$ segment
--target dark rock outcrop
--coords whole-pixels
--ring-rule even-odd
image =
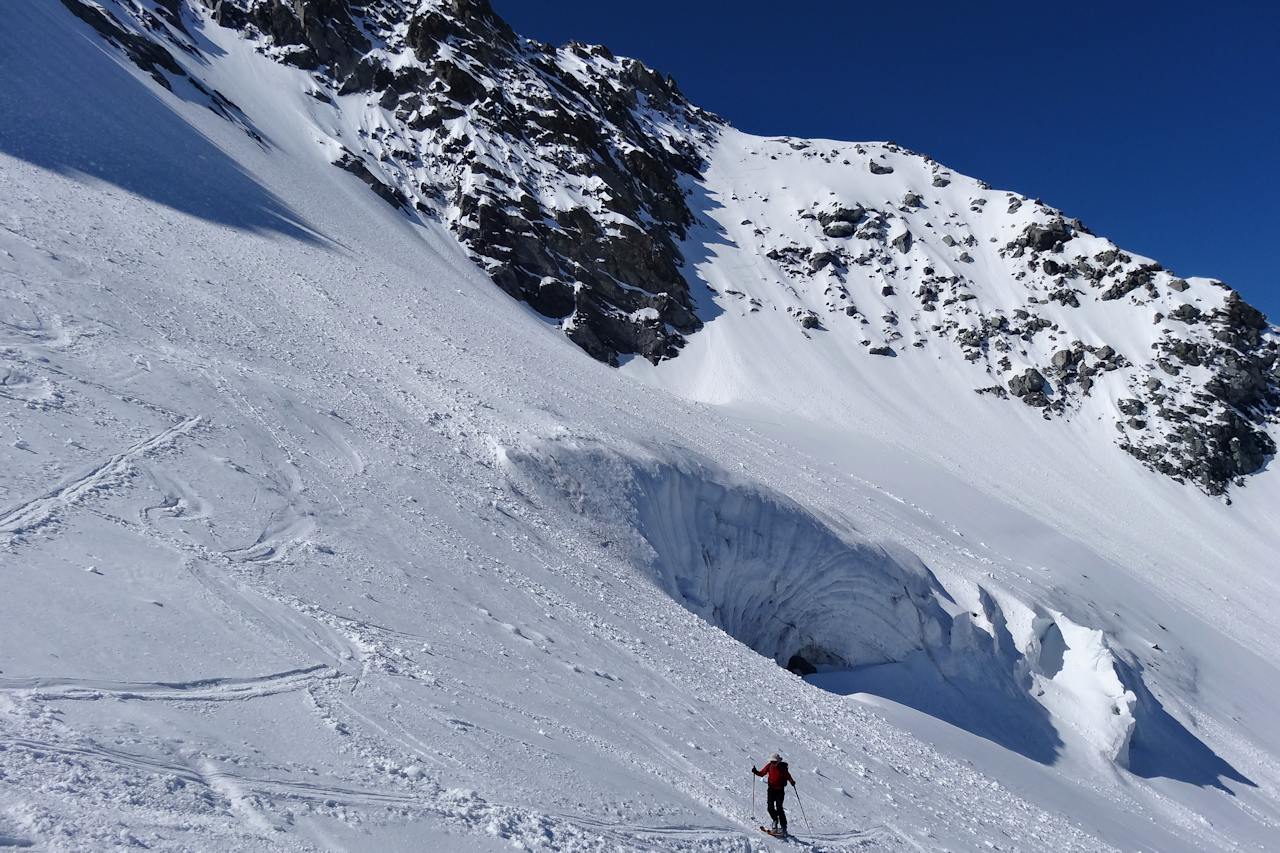
[[[1016,397],[1023,398],[1030,394],[1043,392],[1047,383],[1045,377],[1036,368],[1028,368],[1022,373],[1014,376],[1008,382],[1009,393]]]
[[[1169,314],[1207,333],[1192,340],[1167,334],[1158,347],[1157,365],[1167,374],[1178,376],[1178,363],[1194,367],[1207,367],[1213,372],[1203,386],[1190,396],[1171,397],[1163,382],[1149,380],[1144,387],[1147,409],[1156,409],[1163,420],[1176,426],[1167,437],[1123,444],[1124,449],[1158,471],[1179,480],[1195,483],[1209,494],[1224,494],[1231,485],[1262,469],[1276,452],[1276,445],[1268,430],[1280,408],[1280,345],[1266,334],[1269,326],[1263,314],[1243,301],[1236,292],[1229,292],[1220,307],[1207,314],[1185,302]]]
[[[1052,219],[1046,223],[1033,223],[1027,226],[1019,237],[1009,243],[1007,248],[1015,249],[1020,247],[1036,251],[1050,251],[1058,244],[1069,240],[1073,234],[1065,220],[1059,217]]]
[[[699,142],[714,132],[720,121],[688,103],[672,80],[634,60],[616,58],[603,48],[574,44],[558,49],[518,37],[485,0],[450,0],[405,6],[394,0],[207,0],[218,23],[240,29],[279,61],[310,70],[321,84],[342,95],[363,95],[404,122],[402,134],[369,134],[363,151],[350,151],[337,161],[390,203],[444,222],[499,287],[544,315],[561,320],[566,334],[594,357],[615,365],[623,355],[638,354],[654,362],[676,355],[687,334],[700,329],[678,247],[693,219],[680,180],[701,170]],[[584,198],[583,206],[564,208],[564,198]]]

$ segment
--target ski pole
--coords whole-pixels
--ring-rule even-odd
[[[797,803],[800,807],[801,812],[811,836],[813,832],[811,824],[808,820],[807,815],[804,810],[803,803],[799,795],[798,789],[793,782],[792,787],[794,792],[796,793]]]
[[[753,821],[756,820],[756,783],[757,781],[753,773],[752,790],[752,817]]]

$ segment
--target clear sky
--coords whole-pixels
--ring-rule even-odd
[[[785,2],[770,0],[492,0],[494,6],[521,34],[558,44],[571,40],[600,43],[672,75],[692,101],[750,132],[858,140],[893,140],[965,173],[1057,206],[1126,248],[1154,258],[1181,275],[1206,275],[1227,281],[1276,321],[1280,320],[1280,43],[1280,2],[922,2]]]

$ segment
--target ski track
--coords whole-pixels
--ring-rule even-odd
[[[577,815],[543,813],[490,801],[472,792],[435,788],[408,794],[289,779],[264,778],[230,770],[209,758],[195,757],[191,761],[168,760],[86,741],[74,746],[22,738],[2,738],[0,752],[14,750],[44,759],[100,763],[132,773],[139,772],[202,786],[225,800],[233,817],[251,831],[269,836],[285,827],[267,808],[277,811],[286,803],[367,809],[392,808],[423,818],[432,818],[463,831],[486,825],[490,834],[510,837],[516,845],[532,825],[550,844],[549,849],[636,851],[659,849],[721,851],[752,849],[752,842],[769,847],[769,842],[755,837],[756,830],[745,821],[741,826],[656,825],[621,821],[613,822]],[[914,849],[923,849],[890,825],[878,824],[856,831],[795,835],[788,843],[799,843],[820,853],[878,849],[897,850],[899,840]]]
[[[340,677],[337,672],[323,663],[307,667],[253,678],[209,678],[174,683],[111,682],[85,679],[45,678],[0,678],[0,691],[29,691],[34,698],[46,701],[116,699],[186,701],[237,701],[305,689],[317,680]]]
[[[724,826],[699,826],[683,825],[659,826],[640,824],[617,824],[577,815],[564,815],[565,819],[579,826],[600,832],[603,837],[625,842],[639,840],[662,846],[675,840],[718,843],[729,845],[744,834],[754,840],[751,826],[744,824],[743,828]],[[793,832],[789,839],[773,839],[779,843],[797,843],[816,851],[837,851],[865,849],[872,845],[881,850],[895,849],[901,842],[916,850],[920,847],[889,824],[874,824],[864,828],[843,832]]]
[[[55,520],[58,514],[67,510],[94,494],[124,481],[136,462],[167,447],[197,428],[203,420],[203,416],[197,415],[185,419],[133,445],[124,451],[114,454],[81,476],[63,484],[0,515],[0,534],[7,534],[11,542]]]
[[[263,531],[254,543],[245,547],[224,552],[224,556],[236,561],[250,563],[267,563],[281,560],[287,557],[290,551],[308,540],[318,527],[315,520],[309,516],[296,519]]]
[[[166,497],[158,504],[145,507],[139,511],[139,522],[145,525],[149,523],[151,514],[167,519],[183,521],[194,521],[208,518],[212,511],[212,505],[195,490],[191,485],[181,478],[164,471],[157,466],[147,466],[147,473],[155,485]]]

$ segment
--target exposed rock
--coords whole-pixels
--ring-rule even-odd
[[[1254,307],[1244,302],[1237,293],[1233,291],[1227,295],[1222,308],[1216,311],[1210,319],[1214,327],[1214,338],[1239,349],[1257,349],[1261,344],[1261,335],[1268,327],[1265,316]]]
[[[172,86],[166,74],[181,78],[188,76],[168,50],[151,40],[127,31],[109,12],[81,0],[62,0],[63,6],[109,41],[119,46],[137,67],[148,74],[163,87],[171,90]]]
[[[1079,294],[1082,292],[1072,288],[1065,287],[1054,290],[1048,294],[1048,300],[1057,302],[1065,307],[1069,307],[1076,308],[1080,307]]]
[[[868,351],[870,354],[880,356],[887,356],[891,357],[896,356],[896,352],[889,346],[885,345],[879,345],[877,346],[872,346]]]
[[[1061,371],[1069,368],[1076,364],[1080,359],[1081,355],[1078,351],[1067,349],[1063,349],[1054,353],[1051,359],[1052,366]]]
[[[1104,301],[1117,299],[1141,287],[1150,285],[1154,277],[1154,273],[1161,269],[1160,264],[1142,265],[1127,273],[1124,278],[1105,290],[1100,297]]]
[[[1125,415],[1134,416],[1142,414],[1146,411],[1146,406],[1141,400],[1134,398],[1124,398],[1117,401],[1117,408]]]
[[[871,173],[877,175],[882,175],[894,173],[894,168],[887,164],[879,162],[875,160],[871,160],[868,165]]]
[[[1033,393],[1042,392],[1046,385],[1046,378],[1035,368],[1027,368],[1024,372],[1013,377],[1008,382],[1008,390],[1013,396],[1021,398]]]
[[[821,320],[817,314],[810,310],[799,312],[797,318],[803,329],[818,329],[822,328]]]
[[[1206,354],[1203,346],[1195,342],[1178,339],[1168,341],[1163,349],[1165,353],[1175,356],[1182,363],[1193,366],[1198,366],[1202,364]]]
[[[846,221],[834,221],[824,226],[823,232],[826,236],[834,238],[845,238],[853,236],[855,229],[855,225]]]
[[[407,206],[408,200],[402,191],[397,188],[385,184],[372,173],[364,162],[349,151],[345,151],[333,164],[354,175],[369,186],[378,196],[393,206],[403,208]]]
[[[1038,391],[1034,391],[1028,393],[1021,398],[1026,405],[1041,408],[1045,408],[1050,406],[1051,402],[1045,393]]]
[[[810,268],[813,272],[817,272],[828,266],[839,262],[839,257],[838,253],[829,251],[817,252],[810,256]]]
[[[1216,398],[1233,406],[1244,408],[1259,406],[1275,405],[1275,377],[1264,370],[1268,363],[1247,357],[1235,352],[1227,351],[1217,372],[1206,384],[1206,390]]]
[[[865,208],[859,205],[851,206],[838,206],[833,209],[819,212],[816,217],[821,224],[825,226],[835,222],[840,222],[856,224],[862,220],[866,214]]]
[[[1071,238],[1072,234],[1070,229],[1065,220],[1061,217],[1052,219],[1045,223],[1032,223],[1025,228],[1019,237],[1007,244],[1007,248],[1012,249],[1020,247],[1036,251],[1047,251],[1053,249],[1055,245],[1065,242]]]

